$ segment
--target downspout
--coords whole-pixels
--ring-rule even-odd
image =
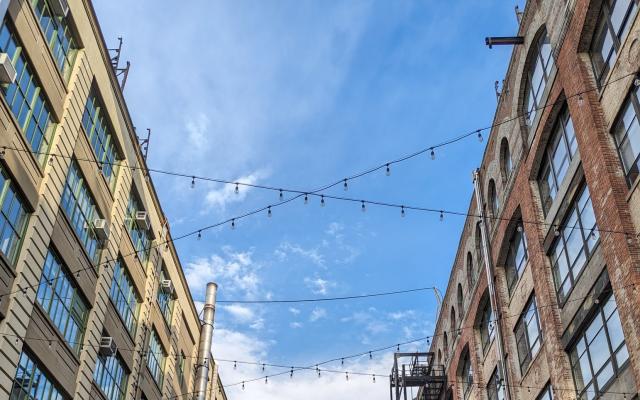
[[[205,400],[209,375],[209,359],[211,352],[211,343],[214,326],[213,325],[214,321],[217,287],[216,283],[211,282],[207,284],[205,298],[205,302],[203,310],[203,323],[202,321],[197,362],[197,372],[195,384],[195,391],[197,400]]]
[[[484,262],[488,283],[490,302],[492,313],[495,317],[496,321],[496,335],[499,361],[498,362],[503,382],[503,388],[505,395],[505,400],[510,400],[510,394],[508,389],[509,385],[509,381],[506,367],[504,345],[501,324],[499,323],[500,317],[497,300],[495,285],[495,278],[493,265],[489,247],[488,230],[483,203],[483,199],[481,190],[480,173],[479,168],[473,171],[473,180],[478,214],[481,220],[482,255]]]

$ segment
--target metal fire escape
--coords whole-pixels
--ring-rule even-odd
[[[413,353],[394,353],[394,363],[390,377],[390,392],[391,400],[439,400],[446,387],[446,378],[443,365],[434,365],[435,355],[431,352],[417,352]],[[416,388],[418,395],[413,399],[409,399],[407,393],[407,388]]]

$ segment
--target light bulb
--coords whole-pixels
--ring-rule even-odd
[[[373,352],[369,351],[369,358],[372,359],[372,353]]]
[[[202,236],[201,233],[201,231],[198,231],[197,239],[200,240]]]
[[[386,176],[390,176],[391,174],[390,166],[387,162],[386,167]]]
[[[242,385],[242,390],[246,389],[245,388],[245,383],[243,380]]]
[[[578,98],[578,104],[581,108],[583,106],[584,100],[582,94],[580,94]]]
[[[439,220],[442,222],[444,219],[444,215],[443,211],[440,211]]]
[[[345,376],[347,381],[349,380],[349,377],[348,372],[345,372]]]
[[[237,369],[237,362],[235,361],[234,360],[234,364],[233,368],[236,369]]]
[[[293,367],[291,367],[290,376],[291,379],[293,376],[294,371]]]
[[[283,199],[283,192],[281,188],[279,191],[279,198],[281,202]]]
[[[365,203],[363,200],[361,203],[361,211],[364,212],[366,211]]]
[[[191,187],[192,189],[195,188],[195,177],[192,177]]]
[[[640,78],[635,78],[633,82],[636,87],[640,87]]]
[[[431,148],[431,150],[430,155],[432,160],[435,160],[435,152],[433,148]]]
[[[51,155],[48,161],[49,166],[52,166],[53,164],[53,157],[55,156]]]
[[[523,231],[523,227],[520,225],[517,226],[517,231],[520,232],[522,232]]]
[[[325,206],[325,202],[323,194],[321,197],[321,207],[324,207]]]
[[[232,219],[231,224],[231,229],[235,229],[235,219]],[[234,365],[235,367],[235,363],[234,361]]]
[[[304,199],[304,203],[305,205],[308,204],[308,196],[309,195],[305,194]]]
[[[480,143],[481,142],[483,141],[483,137],[481,131],[482,130],[478,130],[477,132],[477,136]]]
[[[272,215],[271,206],[269,206],[268,209],[268,216],[269,218],[273,216]],[[263,365],[263,371],[264,369],[264,363]]]
[[[344,182],[343,187],[344,191],[348,191],[348,186],[347,179],[344,179]]]
[[[269,383],[268,382],[268,377],[265,377],[265,384]]]
[[[238,183],[236,183],[234,192],[235,192],[236,195],[239,194],[239,187]]]
[[[406,215],[405,211],[404,206],[401,206],[401,217],[405,217],[405,213]]]
[[[558,228],[556,226],[554,229],[554,234],[556,237],[560,236],[560,232]]]

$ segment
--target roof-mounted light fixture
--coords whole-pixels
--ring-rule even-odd
[[[495,45],[517,45],[524,44],[524,36],[515,36],[513,37],[486,37],[485,40],[486,45],[491,49]]]

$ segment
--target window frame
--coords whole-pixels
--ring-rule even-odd
[[[549,140],[545,147],[543,156],[537,181],[543,211],[546,216],[558,197],[559,190],[567,178],[570,166],[579,153],[577,138],[575,134],[575,129],[568,106],[565,104],[555,120]],[[565,153],[560,165],[556,166],[554,161],[561,144],[564,147]],[[570,124],[572,135],[573,136],[569,137],[567,128]],[[553,188],[549,185],[549,178],[552,178]],[[561,168],[564,168],[564,172],[561,178],[560,175]],[[548,190],[545,191],[545,184]]]
[[[482,307],[479,327],[481,343],[483,354],[486,354],[492,342],[495,337],[496,329],[496,324],[497,322],[493,320],[493,310],[491,304],[490,299],[487,298]]]
[[[496,367],[493,372],[486,387],[488,400],[504,400],[505,398],[504,391],[506,390],[503,380],[501,376],[499,367]]]
[[[522,220],[519,220],[514,231],[509,240],[509,248],[508,246],[505,267],[505,276],[509,295],[512,295],[517,285],[520,280],[528,262],[528,246]],[[519,264],[518,265],[517,256],[521,244],[524,255]],[[514,244],[519,236],[519,247]],[[514,264],[512,266],[511,261],[513,257]],[[515,277],[512,280],[509,276]],[[511,273],[508,271],[514,271]]]
[[[25,233],[31,216],[28,203],[9,173],[2,163],[0,166],[0,179],[5,180],[0,187],[0,239],[3,243],[0,247],[0,252],[8,261],[10,265],[14,268],[21,251]],[[9,228],[11,237],[7,243],[10,248],[7,251],[3,250],[5,239],[5,229]],[[9,211],[5,210],[8,204],[4,202],[11,200]],[[13,208],[18,206],[18,213],[16,216]],[[15,221],[11,221],[12,219],[15,214]],[[9,194],[12,197],[8,198]]]
[[[634,85],[625,100],[613,125],[612,132],[613,139],[615,143],[616,148],[628,187],[632,187],[640,175],[640,147],[631,165],[627,168],[624,156],[621,147],[625,141],[629,142],[629,133],[635,133],[640,141],[640,88]],[[637,127],[635,131],[633,127],[624,127],[624,116],[630,107],[634,112],[634,117],[632,121],[635,121]],[[624,128],[624,134],[621,141],[618,137],[618,131]]]
[[[64,394],[60,385],[52,379],[49,373],[41,369],[41,363],[35,358],[31,356],[31,352],[23,350],[20,355],[10,393],[10,398],[20,398],[24,399],[25,394],[27,399],[31,398],[30,393],[36,392],[36,398],[39,400],[65,400],[70,398]],[[22,376],[28,377],[28,379],[20,379],[23,384],[26,380],[26,391],[24,385],[18,385],[18,376],[22,371]],[[37,383],[37,387],[34,391],[33,384]]]
[[[165,322],[170,327],[172,323],[173,312],[175,307],[175,298],[170,294],[164,293],[161,289],[161,282],[169,277],[168,273],[164,265],[160,269],[160,270],[157,288],[156,301]]]
[[[164,371],[166,363],[167,354],[156,331],[153,327],[149,339],[146,364],[151,374],[152,378],[161,391],[164,383]],[[157,356],[159,352],[161,356]]]
[[[127,269],[125,264],[120,255],[114,265],[114,271],[109,292],[109,297],[124,325],[133,339],[137,331],[139,314],[142,301],[140,296],[137,291],[134,281]],[[131,300],[135,300],[135,307],[131,307]],[[121,303],[125,307],[120,307]],[[127,294],[124,293],[126,288]],[[126,285],[123,285],[123,280]]]
[[[552,387],[550,383],[547,383],[540,393],[537,395],[536,400],[554,400],[553,392]]]
[[[473,390],[474,383],[473,378],[473,369],[469,350],[466,350],[462,357],[463,362],[461,365],[460,373],[462,390],[463,394],[463,399],[467,399]]]
[[[541,106],[545,91],[548,85],[555,67],[555,60],[553,54],[553,49],[545,27],[538,36],[536,40],[532,45],[535,45],[535,54],[531,56],[532,60],[526,73],[526,77],[523,106],[524,106],[525,124],[529,129],[531,129],[538,114],[538,111]],[[533,90],[533,77],[538,63],[541,63],[542,76],[540,82],[536,91]],[[543,47],[545,44],[549,46],[549,56],[545,63],[543,56]],[[530,109],[529,99],[533,95],[533,107]]]
[[[130,373],[127,368],[119,353],[109,357],[98,354],[96,361],[96,367],[93,374],[93,381],[105,397],[109,400],[124,400],[127,392],[127,386]]]
[[[126,229],[134,249],[135,253],[143,267],[145,267],[149,261],[152,245],[152,239],[149,231],[144,231],[137,227],[135,220],[136,213],[140,211],[145,211],[142,202],[132,186],[130,193],[125,216],[125,223]]]
[[[611,19],[612,13],[615,9],[616,3],[623,0],[603,0],[598,15],[589,49],[589,53],[592,69],[598,88],[602,89],[606,80],[610,75],[612,68],[610,64],[613,60],[614,67],[618,59],[620,50],[624,42],[628,36],[633,18],[637,16],[640,5],[638,0],[630,0],[629,5],[621,21],[620,30],[621,36],[615,30]],[[609,54],[605,60],[603,57],[603,66],[599,73],[594,58],[595,54],[602,55],[602,49],[596,51],[595,46],[600,42],[600,33],[606,33],[611,39],[611,48]],[[604,38],[603,45],[606,40],[606,35]]]
[[[521,375],[523,376],[533,362],[534,359],[542,347],[543,341],[543,336],[537,306],[535,294],[532,294],[526,304],[514,328],[514,333],[516,344],[516,350],[518,357]],[[530,330],[527,321],[532,322],[532,318],[527,316],[532,313],[537,326],[537,336],[534,338],[530,338],[529,335]],[[522,355],[520,344],[523,339],[526,345],[527,353]]]
[[[73,351],[75,355],[79,357],[87,327],[89,313],[91,309],[90,304],[86,299],[68,267],[56,251],[50,247],[47,253],[36,295],[36,299],[43,311],[65,342]],[[71,323],[75,323],[75,328]]]
[[[561,307],[565,304],[593,255],[597,250],[600,243],[600,236],[588,185],[583,181],[578,187],[566,210],[564,216],[560,225],[559,234],[553,241],[549,251],[549,256],[551,260],[552,272],[558,302]],[[572,235],[579,235],[582,245],[573,261],[569,257],[568,250],[574,247],[569,244]],[[588,229],[584,228],[584,212],[589,204],[593,215],[594,225]],[[567,271],[566,275],[560,283],[559,268],[559,258],[563,256]],[[570,282],[570,286],[564,295],[561,295],[561,291],[566,282]],[[574,215],[577,220],[570,229],[567,225]],[[581,210],[580,204],[585,195],[587,195]],[[590,240],[595,237],[594,245],[589,246]],[[578,267],[578,261],[583,258],[582,264]],[[568,228],[570,233],[565,233]]]
[[[611,339],[610,328],[608,324],[616,313],[618,322],[620,322],[617,303],[613,294],[610,293],[602,298],[593,310],[593,314],[576,334],[574,341],[568,351],[571,370],[577,395],[582,399],[585,393],[589,391],[594,394],[594,398],[599,398],[615,380],[619,375],[629,364],[630,357],[621,323],[618,327],[623,335],[623,340],[614,350],[612,346]],[[590,345],[592,345],[602,330],[607,343],[606,347],[609,353],[609,357],[600,367],[596,373],[594,369]],[[578,389],[578,381],[576,375],[576,367],[581,368],[581,357],[586,355],[591,379],[589,382],[582,382],[583,385],[582,389]],[[603,373],[609,364],[612,368],[611,377],[600,387],[598,381],[598,374]],[[593,339],[589,340],[587,334],[594,325],[594,321],[600,319],[601,326],[594,335]],[[617,356],[624,350],[627,354],[627,358],[620,364],[618,364]],[[573,354],[578,351],[578,346],[581,341],[587,342],[581,355]],[[608,317],[606,314],[606,309],[612,300],[615,307]]]

